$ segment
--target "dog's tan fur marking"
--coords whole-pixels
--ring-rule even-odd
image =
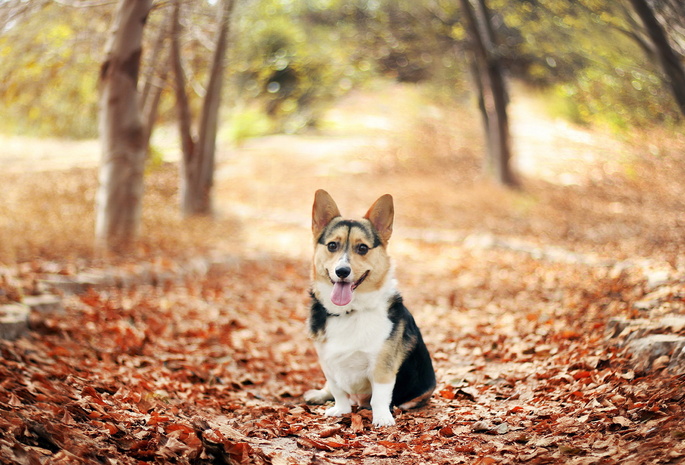
[[[371,270],[365,281],[363,287],[359,290],[376,290],[380,288],[385,281],[390,270],[390,261],[384,246],[374,248],[370,248],[367,254],[362,256],[352,252],[350,263],[355,273],[359,276],[367,270]],[[373,238],[366,235],[359,228],[353,228],[350,233],[349,241],[352,249],[359,244],[363,243],[370,247],[373,245]]]
[[[374,367],[374,382],[383,383],[387,383],[394,382],[397,373],[407,354],[413,349],[414,341],[408,344],[404,343],[403,338],[404,330],[406,323],[401,321],[391,336],[385,342],[379,354]]]

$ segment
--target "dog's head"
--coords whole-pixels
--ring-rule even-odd
[[[315,245],[313,265],[313,278],[319,290],[330,288],[330,299],[333,304],[342,307],[349,305],[353,300],[355,292],[367,292],[378,290],[386,281],[390,268],[390,260],[386,251],[386,247],[392,233],[394,210],[392,196],[387,194],[380,197],[371,207],[363,218],[359,220],[343,219],[336,204],[330,195],[325,190],[318,190],[315,195],[312,218],[312,228]]]

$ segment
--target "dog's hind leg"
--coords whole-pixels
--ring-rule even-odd
[[[352,412],[352,407],[351,400],[347,392],[346,392],[335,383],[329,380],[326,386],[333,396],[335,402],[333,406],[326,409],[325,416],[339,416]]]
[[[334,397],[330,391],[327,383],[322,389],[314,389],[306,391],[303,395],[304,401],[308,404],[320,405],[326,403],[327,401],[334,400]]]
[[[403,404],[398,405],[399,408],[406,411],[407,410],[422,407],[428,403],[433,393],[434,388],[432,388],[420,396],[403,403]]]

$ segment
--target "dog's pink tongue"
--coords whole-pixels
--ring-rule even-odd
[[[348,282],[335,282],[333,288],[331,295],[331,300],[335,305],[340,306],[344,306],[350,303],[352,299],[352,283]]]

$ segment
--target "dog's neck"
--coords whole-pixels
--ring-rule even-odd
[[[356,311],[353,309],[349,309],[351,310],[348,310],[343,313],[331,313],[327,310],[326,312],[327,316],[332,317],[336,317],[347,316],[351,314]]]

